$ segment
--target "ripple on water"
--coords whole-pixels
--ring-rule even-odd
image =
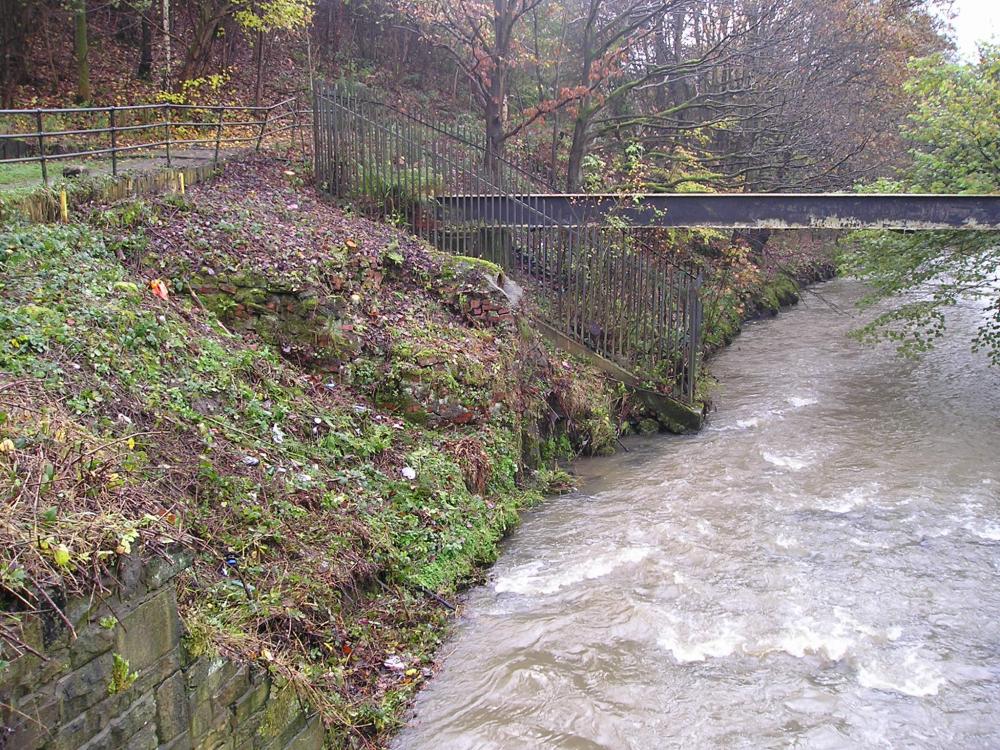
[[[713,367],[725,386],[705,433],[673,439],[599,463],[603,476],[586,495],[567,495],[530,513],[495,571],[495,585],[474,592],[452,656],[418,699],[416,728],[399,742],[406,750],[601,747],[628,750],[733,747],[943,747],[959,750],[1000,747],[1000,465],[1000,371],[978,366],[965,341],[946,342],[919,366],[887,349],[865,348],[845,338],[858,321],[807,301],[799,310],[746,330],[739,347],[722,353]],[[823,293],[843,310],[861,293],[847,282],[833,282]]]
[[[918,698],[937,695],[940,689],[947,681],[939,665],[913,648],[902,654],[877,655],[858,666],[858,681],[863,687],[875,690],[889,691]]]
[[[647,547],[628,547],[609,553],[599,554],[584,560],[574,561],[563,561],[554,565],[539,561],[528,563],[498,576],[493,589],[498,593],[512,593],[524,595],[540,595],[551,594],[576,584],[606,576],[616,569],[624,565],[637,563],[647,557],[653,551]]]

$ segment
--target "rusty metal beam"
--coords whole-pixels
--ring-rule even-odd
[[[873,228],[915,230],[956,229],[1000,230],[1000,195],[857,194],[596,194],[470,195],[437,197],[443,220],[513,225],[579,225],[604,222],[610,217],[619,217],[633,226],[740,229],[806,229],[810,228],[849,229]]]

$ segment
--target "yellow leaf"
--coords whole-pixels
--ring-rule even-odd
[[[0,441],[0,453],[13,452],[15,448],[13,441],[8,438]]]
[[[61,543],[52,550],[53,559],[57,566],[64,568],[69,567],[71,557],[69,549],[66,545]]]

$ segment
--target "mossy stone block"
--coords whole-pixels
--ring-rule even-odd
[[[185,684],[183,675],[180,671],[176,671],[159,685],[155,692],[158,737],[161,743],[165,743],[174,739],[186,731],[190,723],[189,708],[185,692]]]
[[[164,588],[137,607],[120,621],[119,626],[115,628],[116,638],[115,650],[128,660],[132,669],[142,670],[150,666],[178,644],[181,636],[181,625],[177,612],[176,591],[172,588]]]

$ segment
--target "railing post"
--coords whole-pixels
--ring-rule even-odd
[[[43,121],[42,112],[39,108],[36,112],[36,122],[40,165],[44,187],[48,187],[48,181],[47,168],[45,156],[44,142]]]
[[[260,129],[255,148],[255,152],[259,152],[261,148],[263,138],[265,134],[267,123],[271,109],[269,106],[264,112],[263,118],[260,123]]]
[[[167,167],[171,168],[171,153],[170,149],[171,137],[171,114],[169,104],[166,108],[165,133],[165,143]]]
[[[314,177],[318,175],[320,168],[319,160],[320,144],[319,117],[319,101],[317,84],[314,83],[312,91],[312,114],[313,136],[313,145],[312,164]]]
[[[225,109],[221,106],[219,108],[218,119],[216,129],[216,133],[213,162],[213,168],[218,168],[218,163],[223,121]]]
[[[109,107],[109,123],[111,142],[112,175],[117,177],[117,151],[116,128],[116,124],[115,107]]]

